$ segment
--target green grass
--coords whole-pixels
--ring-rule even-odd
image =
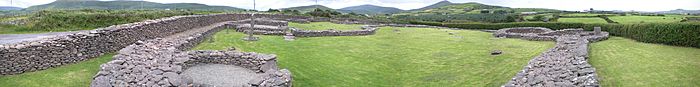
[[[91,59],[74,64],[65,65],[60,67],[55,68],[51,68],[46,70],[25,73],[17,75],[4,76],[0,76],[0,87],[88,87],[93,77],[99,70],[100,65],[109,61],[111,61],[114,54],[106,54],[106,55],[93,59]]]
[[[86,9],[81,10],[45,10],[32,12],[31,14],[21,16],[0,18],[0,21],[6,21],[22,19],[27,21],[22,25],[0,25],[0,34],[34,33],[51,32],[73,31],[82,30],[89,30],[98,28],[103,27],[107,27],[113,25],[137,22],[146,20],[151,19],[155,19],[172,16],[185,15],[191,15],[195,13],[195,11],[191,11],[169,10],[104,10]],[[207,13],[205,12],[196,11],[196,12],[201,13]]]
[[[307,30],[326,30],[330,29],[339,30],[361,30],[361,25],[354,24],[352,25],[344,25],[336,24],[329,22],[313,22],[309,24],[293,23],[289,23],[289,27],[290,26],[300,29]],[[328,26],[331,25],[333,26]]]
[[[621,23],[672,23],[679,22],[685,17],[675,16],[615,16],[611,17],[608,17],[612,20]]]
[[[261,41],[247,42],[239,39],[246,35],[230,30],[225,30],[214,35],[214,42],[203,42],[193,50],[222,50],[232,47],[249,52],[255,52],[278,55],[279,68],[288,68],[294,76],[294,85],[301,87],[375,87],[379,86],[402,87],[408,86],[427,87],[442,87],[487,86],[500,86],[512,78],[530,59],[553,46],[553,42],[528,41],[516,39],[501,39],[495,38],[489,33],[479,31],[463,30],[452,30],[421,28],[411,28],[381,27],[375,35],[365,36],[314,37],[308,38],[298,38],[294,41],[285,41],[281,36],[261,36]],[[490,55],[491,50],[503,50],[504,54],[497,56]],[[316,23],[315,24],[305,25],[291,24],[295,27],[308,26],[317,26],[322,24]],[[344,26],[335,24],[324,25],[328,27]],[[393,32],[394,29],[399,29],[400,33]],[[448,35],[448,32],[454,32],[456,35]]]
[[[591,16],[606,15],[618,15],[616,14],[600,14],[586,13],[574,13],[570,14],[564,14],[560,16]]]
[[[600,18],[560,18],[556,21],[561,22],[577,23],[587,23],[591,24],[596,23],[607,23],[604,19]]]
[[[597,70],[602,86],[615,87],[687,87],[700,86],[700,49],[694,48],[669,46],[637,42],[633,40],[617,37],[612,37],[611,39],[593,44],[591,46],[591,57],[589,61]]]

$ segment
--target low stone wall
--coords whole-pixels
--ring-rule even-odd
[[[331,36],[356,36],[371,35],[375,34],[376,31],[378,26],[368,25],[364,26],[362,26],[362,30],[352,30],[348,31],[332,30],[319,31],[315,30],[302,30],[294,28],[291,29],[293,35],[299,37],[312,37]]]
[[[89,31],[78,32],[71,34],[42,39],[11,44],[6,44],[0,45],[0,75],[12,75],[26,72],[30,72],[82,61],[100,56],[106,53],[114,52],[138,41],[164,37],[185,31],[191,29],[205,26],[226,21],[241,20],[249,18],[250,14],[218,14],[214,15],[204,15],[178,16],[133,23],[117,25],[112,26]],[[295,18],[296,16],[269,14],[257,14],[256,17],[281,18]]]
[[[191,60],[191,55],[181,51],[192,47],[204,39],[204,37],[214,32],[218,31],[223,27],[216,26],[209,28],[203,28],[180,33],[164,38],[159,38],[143,41],[139,41],[120,50],[117,55],[114,56],[112,61],[101,65],[100,71],[95,76],[91,84],[94,87],[110,87],[114,86],[118,87],[123,86],[186,86],[186,83],[179,75],[183,70],[184,63]]]
[[[168,87],[173,86],[197,86],[192,81],[188,81],[180,74],[187,68],[195,64],[204,63],[215,63],[237,65],[259,72],[270,74],[264,77],[257,77],[256,81],[251,81],[249,86],[259,86],[263,87],[282,86],[291,86],[291,73],[287,70],[277,70],[275,56],[260,54],[249,53],[229,51],[193,51],[189,52],[183,51],[193,47],[207,37],[220,30],[229,27],[231,22],[223,22],[207,26],[193,29],[166,37],[137,42],[119,51],[118,55],[114,56],[114,60],[101,65],[101,69],[95,76],[91,84],[94,87],[110,87],[114,86],[118,87],[127,86],[146,86],[150,87],[155,86],[160,87],[164,86]]]
[[[609,35],[607,32],[602,32],[598,33],[585,31],[582,29],[568,29],[553,31],[551,29],[532,27],[523,27],[521,28],[508,28],[499,30],[494,33],[494,36],[498,37],[519,38],[528,40],[543,41],[557,41],[555,47],[548,50],[533,59],[525,66],[523,70],[517,73],[509,82],[504,85],[506,87],[528,87],[532,86],[539,87],[564,87],[599,86],[595,69],[587,61],[588,57],[588,44],[591,42],[601,41],[607,39]]]
[[[240,66],[251,70],[258,73],[264,73],[269,74],[262,77],[256,77],[259,78],[248,82],[249,86],[268,87],[278,86],[287,87],[291,87],[291,80],[292,82],[291,72],[285,69],[279,71],[277,67],[276,56],[274,55],[260,54],[253,52],[241,52],[233,50],[228,51],[191,51],[188,53],[192,56],[190,61],[186,62],[186,68],[194,66],[200,64],[220,64]]]
[[[255,22],[254,29],[253,27],[251,31],[250,19],[237,21],[234,22],[235,28],[237,32],[242,32],[247,34],[249,32],[253,33],[251,34],[262,35],[285,35],[288,30],[289,32],[288,23],[289,22],[285,21],[274,20],[267,18],[257,18]]]
[[[275,20],[268,18],[256,18],[255,21],[256,19],[255,23],[259,25],[278,26],[288,26],[288,22],[286,21]],[[250,23],[250,19],[245,19],[243,20],[235,21],[236,24],[248,24]]]

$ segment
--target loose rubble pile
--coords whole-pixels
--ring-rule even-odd
[[[547,41],[557,41],[556,46],[534,58],[525,66],[523,70],[516,74],[513,79],[504,85],[506,87],[529,87],[533,86],[538,87],[575,87],[588,86],[595,87],[599,86],[595,70],[587,61],[588,57],[588,43],[600,41],[608,39],[609,34],[606,32],[595,32],[583,31],[583,29],[567,29],[554,31],[550,29],[531,27],[522,27],[520,28],[508,28],[499,30],[494,33],[494,36],[498,37],[519,38],[528,40]]]

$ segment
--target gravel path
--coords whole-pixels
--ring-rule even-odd
[[[204,65],[199,65],[191,67],[186,70],[181,74],[189,81],[193,81],[194,84],[204,84],[209,86],[218,87],[233,87],[242,86],[246,84],[251,80],[261,76],[265,74],[258,74],[252,71],[245,68],[233,65],[213,64],[202,64]]]

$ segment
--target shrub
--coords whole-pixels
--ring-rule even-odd
[[[584,24],[582,23],[444,23],[446,24],[442,24],[442,26],[458,28],[469,29],[488,29],[495,30],[504,28],[521,27],[544,27],[552,29],[557,29],[576,28],[580,28],[584,27]]]
[[[395,16],[395,18],[409,20],[427,21],[438,22],[444,22],[452,20],[466,20],[480,22],[498,23],[509,22],[513,22],[517,19],[517,15],[511,14],[494,14],[488,13],[490,14],[460,14],[440,15],[431,14],[429,15],[425,15],[411,16],[407,15],[403,16]]]
[[[181,15],[191,15],[194,13],[187,11],[181,11],[159,10],[99,10],[85,9],[83,10],[47,10],[36,12],[30,15],[29,20],[30,20],[27,24],[28,27],[33,30],[50,31],[82,30],[88,29],[92,29],[102,27],[106,27],[112,25],[128,23],[141,21],[151,19],[156,19],[164,17],[174,16]]]
[[[595,24],[573,23],[448,23],[428,22],[424,22],[414,21],[409,23],[428,25],[467,29],[489,29],[493,30],[505,28],[520,27],[544,27],[556,30],[558,29],[575,28],[583,28],[587,30],[591,30],[595,27],[601,27],[605,31],[609,32],[611,35],[616,36],[624,37],[636,40],[642,42],[663,44],[676,46],[680,46],[695,47],[700,48],[700,24],[696,23],[655,23],[633,24]]]

